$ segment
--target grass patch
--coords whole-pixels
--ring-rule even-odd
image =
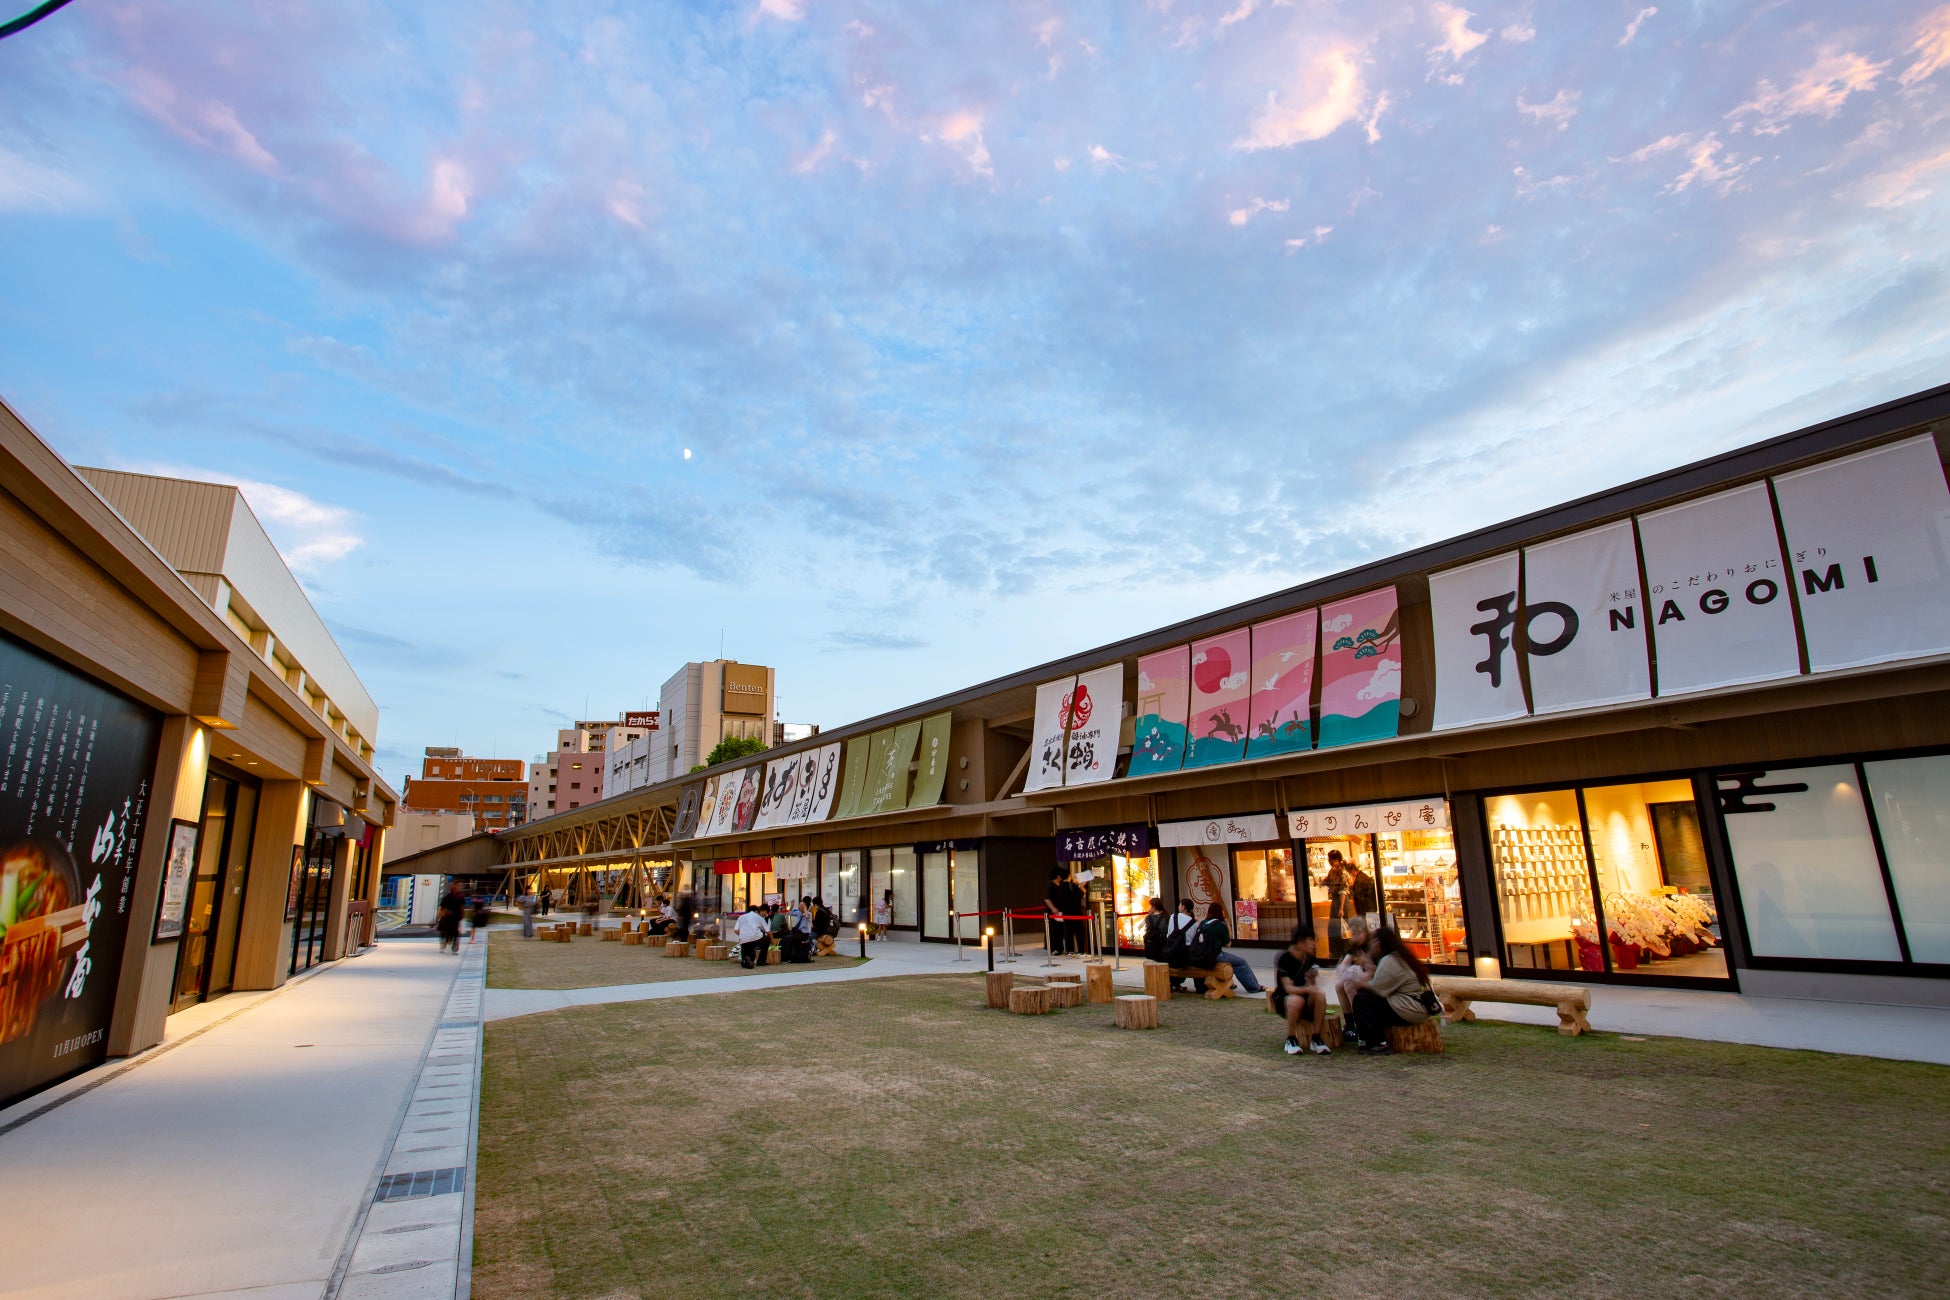
[[[1279,1025],[1257,1001],[1173,1000],[1155,1033],[1115,1031],[1107,1006],[1021,1018],[983,1008],[981,979],[955,974],[570,1009],[495,1023],[486,1028],[473,1283],[476,1297],[1035,1295],[1039,1297],[1444,1294],[1922,1294],[1950,1289],[1950,1069],[1682,1040],[1564,1039],[1549,1029],[1485,1022],[1448,1029],[1445,1056],[1284,1058]]]
[[[761,971],[742,969],[736,960],[706,962],[691,958],[666,958],[661,949],[583,936],[568,944],[525,940],[515,931],[489,931],[488,988],[533,989],[571,989],[681,980],[755,975]],[[763,968],[770,972],[847,968],[861,964],[857,957],[817,958],[812,965],[776,966]]]

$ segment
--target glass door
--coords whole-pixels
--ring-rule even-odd
[[[202,1001],[206,992],[212,936],[215,927],[230,825],[237,792],[237,783],[213,774],[206,779],[205,799],[183,933],[178,945],[175,981],[170,1007],[171,1013]]]
[[[950,920],[952,901],[950,893],[950,853],[946,851],[930,851],[921,855],[922,895],[924,925],[923,936],[930,939],[951,939],[955,936]]]
[[[255,785],[239,782],[236,787],[233,807],[227,820],[227,841],[224,872],[220,887],[214,936],[211,946],[209,972],[205,984],[205,997],[227,993],[233,989],[237,939],[243,908],[244,889],[249,870],[255,829],[255,812],[259,791]]]
[[[953,895],[953,909],[958,915],[954,923],[964,943],[978,945],[986,922],[992,924],[1000,918],[984,918],[974,914],[980,909],[980,879],[979,852],[974,849],[956,849],[949,852],[950,887]]]
[[[919,880],[915,854],[909,846],[891,849],[891,888],[892,892],[891,923],[894,927],[905,929],[918,929]]]

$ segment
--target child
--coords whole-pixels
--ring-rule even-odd
[[[1324,994],[1313,985],[1313,972],[1320,968],[1315,956],[1315,936],[1309,926],[1296,931],[1288,947],[1276,960],[1275,987],[1268,991],[1269,1009],[1285,1018],[1288,1030],[1283,1050],[1289,1055],[1298,1055],[1304,1050],[1323,1056],[1332,1053],[1321,1036],[1326,1002]],[[1309,1038],[1304,1048],[1300,1036],[1302,1024],[1308,1026]]]

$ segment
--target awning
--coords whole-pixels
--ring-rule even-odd
[[[1058,834],[1057,855],[1059,863],[1088,862],[1112,856],[1139,857],[1147,855],[1152,847],[1150,826],[1144,824],[1123,825],[1064,831]]]
[[[1225,843],[1230,844],[1270,842],[1283,839],[1275,813],[1265,813],[1160,824],[1158,831],[1159,843],[1164,846],[1188,846]]]
[[[1449,808],[1445,798],[1433,798],[1377,804],[1325,808],[1291,812],[1288,817],[1292,837],[1296,839],[1390,832],[1396,830],[1446,830],[1450,828]]]
[[[773,871],[773,857],[767,856],[753,858],[721,859],[712,863],[713,872],[718,875],[751,874],[764,874]]]

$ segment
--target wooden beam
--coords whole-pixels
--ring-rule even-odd
[[[990,802],[995,802],[1004,798],[1014,784],[1025,773],[1034,745],[1024,751],[1011,771],[991,797]]]

